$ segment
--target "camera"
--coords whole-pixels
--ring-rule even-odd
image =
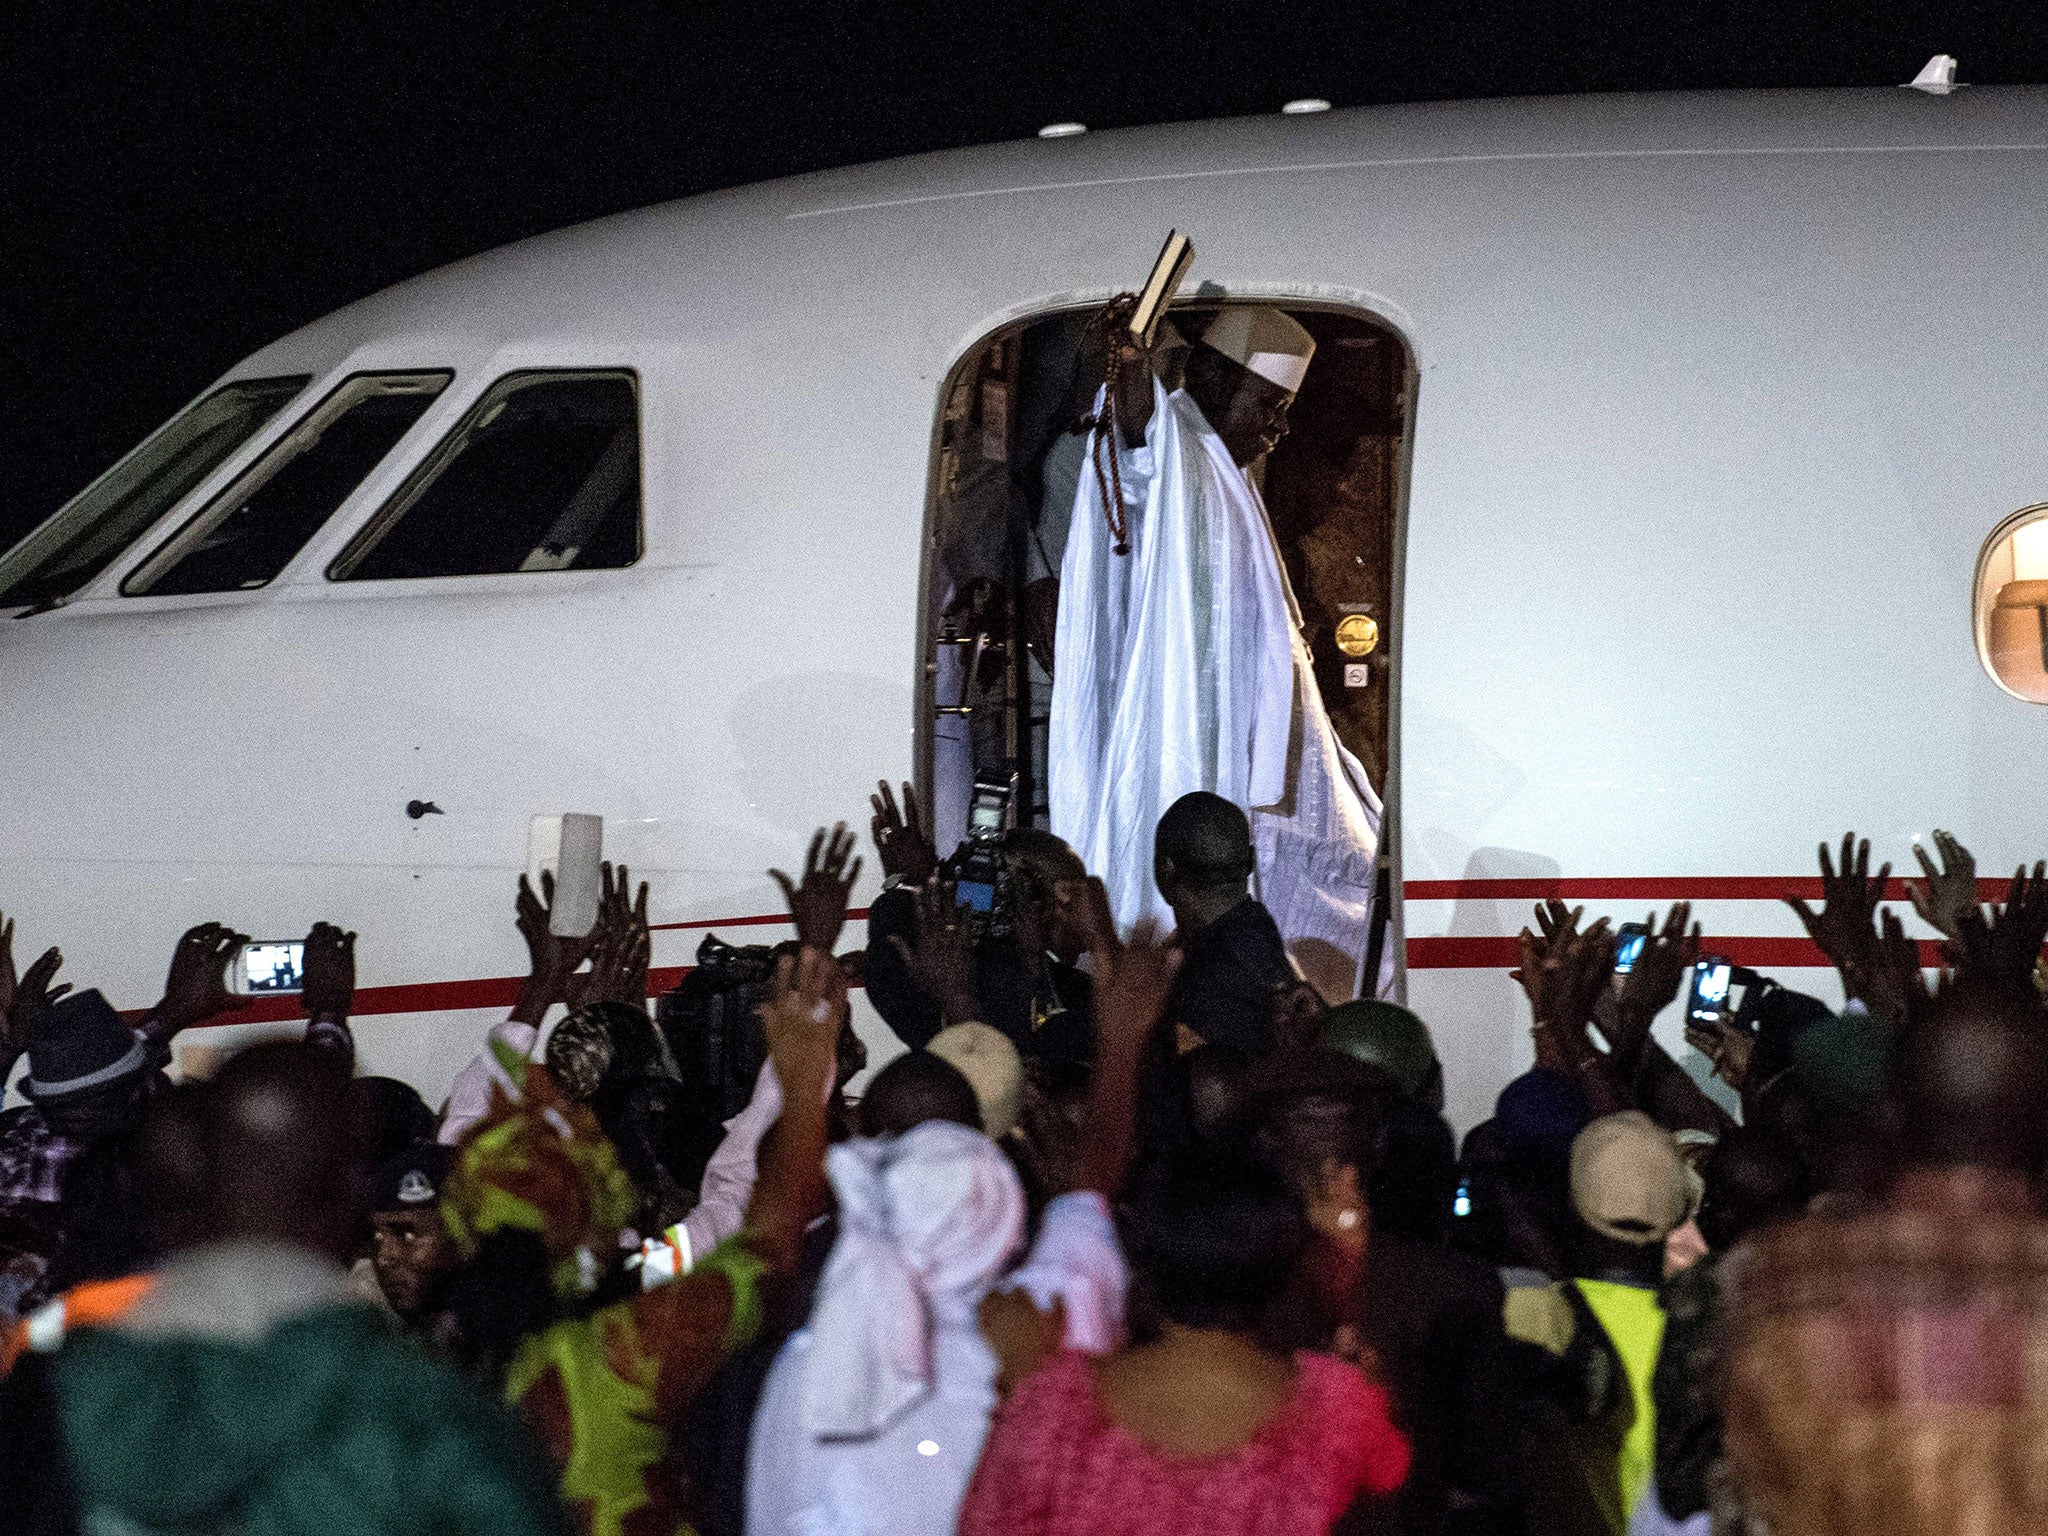
[[[1010,876],[1003,848],[1012,792],[1009,780],[977,776],[970,801],[967,835],[941,867],[941,875],[954,886],[956,903],[972,942],[1010,938],[1014,932],[1014,907]]]

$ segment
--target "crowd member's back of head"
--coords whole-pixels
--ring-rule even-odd
[[[1271,1058],[1255,1075],[1250,1117],[1259,1154],[1286,1177],[1306,1207],[1339,1176],[1353,1197],[1362,1201],[1370,1181],[1381,1166],[1383,1138],[1389,1111],[1399,1097],[1397,1085],[1382,1071],[1326,1048]]]
[[[1134,1274],[1153,1310],[1164,1323],[1188,1329],[1249,1333],[1256,1329],[1292,1276],[1307,1240],[1308,1229],[1300,1202],[1286,1180],[1257,1157],[1205,1149],[1185,1156],[1160,1158],[1139,1172],[1123,1206],[1118,1223]]]
[[[1968,1167],[2033,1180],[2048,1161],[2048,1023],[2037,1003],[2006,988],[1963,980],[1948,986],[1914,1013],[1897,1044],[1892,1087],[1898,1160],[1904,1172]]]
[[[189,1082],[153,1095],[133,1128],[92,1148],[67,1175],[62,1206],[63,1239],[51,1266],[49,1285],[54,1292],[92,1281],[113,1279],[152,1267],[171,1254],[204,1241],[210,1230],[209,1185],[201,1107],[210,1085]]]
[[[861,1100],[859,1117],[861,1133],[868,1136],[898,1136],[928,1121],[947,1121],[976,1130],[982,1129],[980,1108],[972,1085],[957,1067],[929,1050],[909,1050],[876,1073]]]
[[[1691,1215],[1691,1195],[1683,1160],[1671,1135],[1640,1112],[1631,1110],[1604,1116],[1592,1122],[1574,1141],[1570,1161],[1571,1197],[1580,1225],[1575,1250],[1577,1274],[1588,1278],[1620,1277],[1652,1286],[1661,1278],[1664,1240]]]
[[[1245,899],[1247,883],[1256,866],[1248,818],[1241,809],[1216,794],[1199,791],[1183,796],[1160,817],[1155,836],[1155,879],[1184,929],[1199,928]]]
[[[1569,1160],[1572,1143],[1591,1117],[1583,1092],[1567,1074],[1537,1067],[1510,1082],[1497,1098],[1495,1117],[1468,1132],[1461,1150],[1471,1207],[1456,1236],[1461,1247],[1505,1270],[1529,1270],[1560,1279],[1572,1268],[1569,1254],[1577,1223],[1570,1200]]]
[[[331,1055],[298,1041],[261,1043],[241,1053],[226,1065],[200,1101],[199,1131],[210,1185],[206,1212],[209,1229],[217,1238],[280,1241],[345,1259],[356,1232],[358,1186],[368,1150],[347,1068]]]
[[[424,1142],[434,1141],[438,1125],[437,1116],[412,1086],[395,1078],[380,1076],[362,1076],[355,1078],[353,1091],[358,1101],[358,1111],[368,1129],[370,1141],[369,1158],[373,1167]]]
[[[1739,1127],[1725,1134],[1707,1154],[1701,1169],[1706,1190],[1696,1217],[1703,1237],[1712,1253],[1726,1252],[1754,1230],[1800,1215],[1811,1193],[1800,1158],[1791,1147],[1760,1129]]]

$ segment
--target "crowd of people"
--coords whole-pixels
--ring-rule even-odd
[[[607,868],[597,924],[581,938],[551,932],[552,887],[519,885],[515,916],[531,956],[524,988],[437,1110],[400,1081],[356,1074],[350,1024],[356,936],[323,922],[304,943],[304,1037],[250,1046],[205,1081],[171,1082],[171,1041],[235,1007],[225,979],[244,936],[211,924],[179,940],[162,1000],[138,1022],[59,982],[55,948],[16,974],[12,922],[0,928],[0,1065],[26,1100],[0,1117],[0,1523],[37,1532],[562,1532],[609,1536],[1070,1536],[1703,1532],[2026,1531],[2048,1518],[2048,1216],[2048,1021],[2039,987],[2048,875],[2038,864],[1985,907],[1968,853],[1943,834],[1910,899],[1944,938],[1937,958],[1907,937],[1865,843],[1821,850],[1821,905],[1793,904],[1850,1000],[1842,1011],[1762,978],[1688,1034],[1724,1087],[1708,1092],[1651,1032],[1700,959],[1701,933],[1683,904],[1649,923],[1625,966],[1610,922],[1547,901],[1519,942],[1536,1058],[1461,1141],[1447,1122],[1432,1023],[1384,1000],[1326,1000],[1301,980],[1251,884],[1256,858],[1245,814],[1216,795],[1189,794],[1158,821],[1153,865],[1175,932],[1117,931],[1101,881],[1048,833],[1006,833],[1002,911],[962,906],[908,790],[880,788],[871,831],[885,878],[862,955],[838,952],[860,861],[844,828],[819,833],[786,892],[795,938],[755,957],[724,948],[650,1011],[646,888]],[[906,1051],[866,1078],[848,989],[861,985]]]

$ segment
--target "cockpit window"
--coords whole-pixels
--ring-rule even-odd
[[[2025,508],[2005,519],[1988,538],[1978,562],[1974,592],[1976,635],[1980,657],[1988,673],[2004,690],[2025,701],[2048,704],[2048,503]]]
[[[332,580],[369,580],[624,567],[635,562],[641,553],[641,477],[637,387],[631,372],[534,372],[511,373],[497,382],[329,569]]]
[[[453,376],[444,372],[357,375],[346,380],[225,491],[184,526],[122,584],[127,595],[172,595],[234,591],[262,587],[272,580],[421,417]]]
[[[282,409],[310,380],[301,376],[236,381],[210,393],[169,422],[0,560],[0,607],[30,606],[60,601],[83,587]]]

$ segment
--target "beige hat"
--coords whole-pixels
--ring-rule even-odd
[[[1316,348],[1310,333],[1285,312],[1269,306],[1237,305],[1224,308],[1200,338],[1203,343],[1235,361],[1249,371],[1291,393],[1298,393]]]
[[[1604,1237],[1636,1245],[1659,1243],[1688,1217],[1692,1203],[1683,1160],[1672,1136],[1639,1111],[1629,1110],[1596,1119],[1581,1131],[1573,1144],[1570,1162],[1571,1195],[1579,1217]]]
[[[927,1049],[959,1070],[973,1088],[981,1113],[983,1131],[991,1140],[999,1140],[1015,1127],[1020,1114],[1023,1075],[1020,1055],[1009,1039],[993,1027],[971,1021],[946,1028],[932,1038]]]

